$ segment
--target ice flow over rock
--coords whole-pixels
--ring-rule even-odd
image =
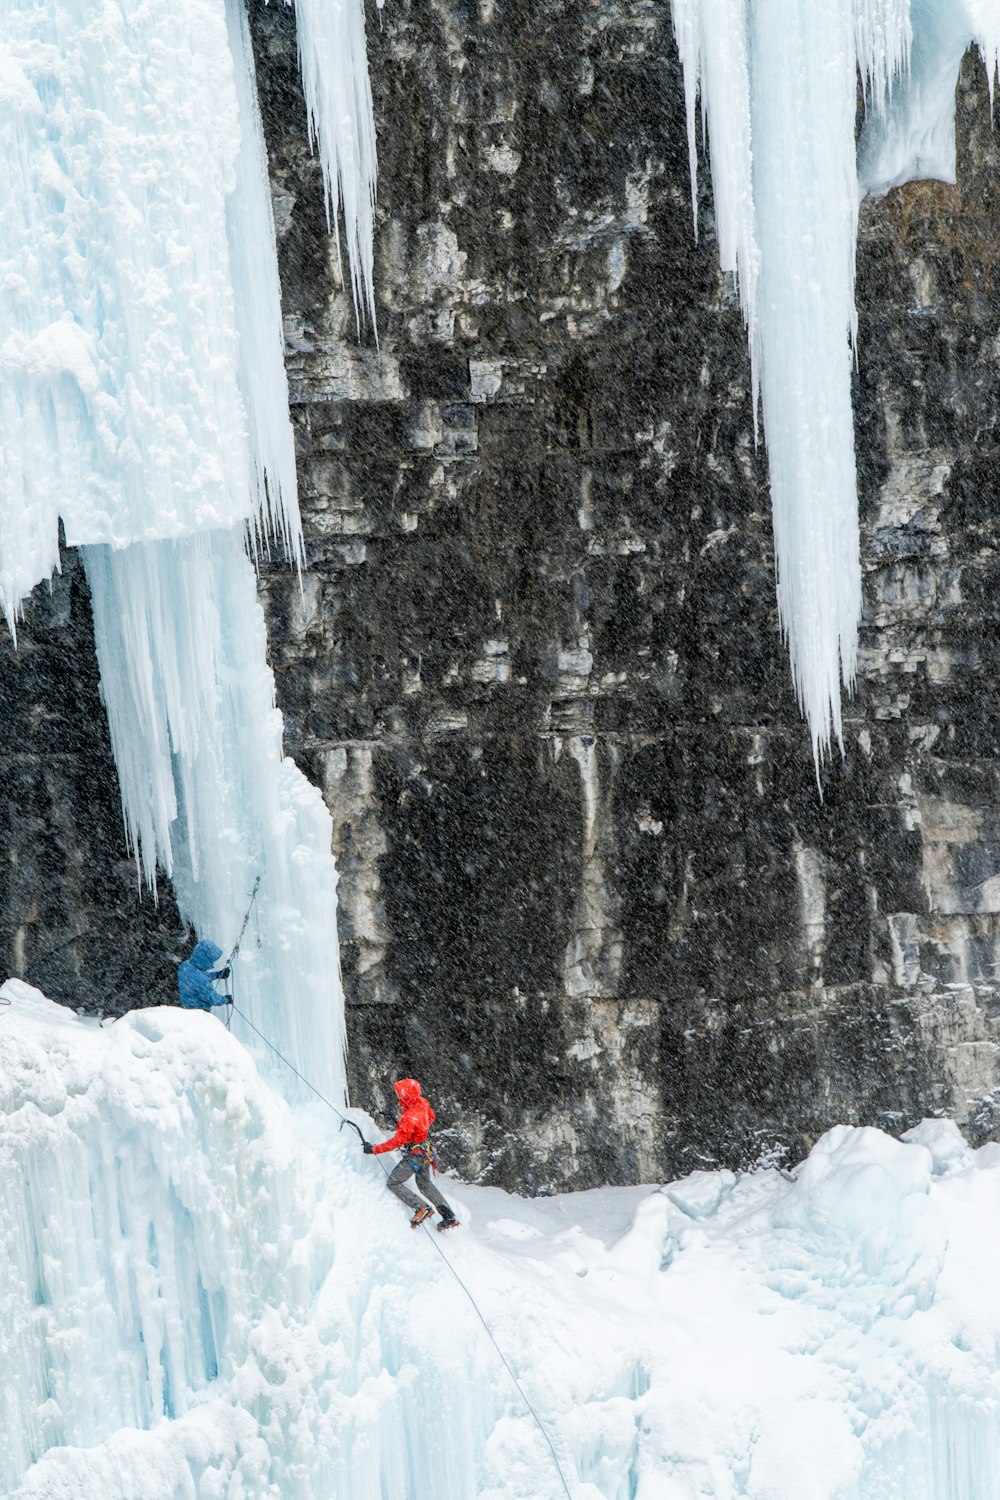
[[[835,0],[813,5],[774,0],[672,0],[673,21],[684,69],[693,196],[696,203],[697,101],[708,133],[720,260],[737,281],[751,355],[755,420],[760,401],[769,462],[779,609],[797,696],[809,725],[817,767],[833,739],[842,745],[841,688],[851,689],[855,674],[861,587],[851,373],[857,329],[854,285],[859,196],[921,175],[954,178],[954,90],[962,57],[969,43],[979,43],[991,78],[996,74],[1000,13],[996,0]],[[867,106],[859,182],[855,121],[859,72]]]
[[[262,616],[243,542],[257,549],[274,537],[296,563],[302,550],[267,163],[243,0],[106,0],[10,0],[0,38],[0,495],[0,604],[13,631],[22,598],[58,565],[58,528],[81,551],[93,602],[97,650],[128,835],[149,886],[159,866],[173,877],[181,911],[198,931],[225,944],[235,937],[257,874],[262,945],[247,945],[237,971],[241,1008],[322,1090],[343,1093],[343,1038],[330,821],[320,797],[283,755]],[[355,295],[371,307],[371,209],[374,186],[374,141],[361,0],[300,1],[300,47],[312,134],[320,144],[332,217],[343,211]]]

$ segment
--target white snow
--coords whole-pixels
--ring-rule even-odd
[[[147,1009],[101,1029],[12,980],[0,1018],[0,1348],[6,1377],[0,1386],[0,1491],[19,1500],[259,1500],[405,1500],[553,1500],[565,1494],[548,1449],[437,1247],[467,1284],[552,1439],[575,1500],[986,1500],[1000,1491],[1000,1284],[994,1270],[1000,1223],[1000,1150],[970,1150],[951,1121],[926,1121],[899,1143],[872,1129],[833,1129],[795,1172],[701,1173],[666,1187],[613,1188],[532,1201],[443,1179],[464,1224],[441,1242],[410,1232],[403,1209],[386,1193],[381,1168],[322,1105],[289,1107],[266,1087],[236,1039],[205,1014]]]
[[[968,44],[978,42],[992,80],[1000,42],[1000,11],[995,0],[835,0],[807,7],[774,0],[674,0],[672,12],[685,81],[693,198],[696,202],[697,97],[710,139],[717,236],[722,267],[736,278],[751,352],[755,423],[759,396],[769,459],[779,608],[798,699],[809,724],[817,769],[833,738],[843,747],[841,689],[854,683],[861,602],[859,539],[851,385],[852,352],[857,330],[854,284],[859,194],[879,191],[918,175],[954,177],[954,91],[959,64]],[[864,83],[868,111],[858,163],[854,144],[858,71]]]

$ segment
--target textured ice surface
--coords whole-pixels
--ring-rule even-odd
[[[0,1346],[1,1493],[25,1500],[400,1500],[555,1500],[564,1493],[544,1442],[439,1254],[385,1191],[380,1169],[320,1106],[287,1108],[258,1077],[250,1059],[214,1017],[174,1010],[143,1010],[102,1029],[10,981],[0,1022]],[[834,1129],[790,1178],[775,1171],[695,1175],[666,1188],[608,1189],[533,1201],[446,1181],[464,1224],[442,1247],[473,1293],[551,1434],[576,1500],[988,1500],[1000,1494],[1000,1284],[994,1270],[1000,1223],[1000,1149],[969,1150],[951,1122],[927,1121],[899,1143],[872,1129]]]
[[[709,133],[720,263],[737,278],[752,360],[755,419],[759,393],[769,460],[779,604],[798,699],[809,723],[817,763],[841,730],[841,688],[854,682],[861,594],[851,375],[856,323],[854,284],[859,191],[879,191],[915,175],[954,176],[954,89],[960,60],[971,41],[979,42],[992,78],[1000,39],[1000,9],[995,0],[832,0],[820,5],[790,5],[780,0],[676,0],[671,10],[684,69],[692,178],[696,168],[697,98]],[[855,141],[858,70],[865,86],[868,116],[860,151],[860,187]]]
[[[955,89],[962,58],[971,45],[978,46],[991,81],[995,78],[1000,40],[1000,7],[995,0],[912,0],[913,41],[908,70],[894,92],[891,106],[885,113],[869,115],[859,144],[859,173],[863,190],[874,195],[912,179],[929,178],[955,182]]]
[[[62,517],[69,544],[105,542],[115,545],[234,524],[248,515],[251,486],[246,412],[239,385],[240,353],[227,229],[227,201],[235,185],[241,125],[223,0],[187,0],[183,7],[157,0],[94,4],[85,0],[7,0],[0,40],[0,387],[0,601],[9,619],[30,587],[50,575],[57,562],[57,520]]]

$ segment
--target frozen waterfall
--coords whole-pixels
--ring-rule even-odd
[[[13,630],[21,598],[58,565],[58,526],[81,551],[91,591],[98,656],[129,837],[150,886],[158,864],[173,878],[182,915],[225,947],[233,940],[259,873],[261,942],[244,945],[236,977],[241,1008],[323,1091],[343,1092],[343,1033],[330,820],[319,795],[283,756],[262,613],[245,549],[275,537],[294,562],[302,555],[269,182],[247,19],[242,0],[121,0],[96,8],[79,0],[11,0],[0,40],[0,120],[6,144],[0,163],[0,305],[4,329],[0,360],[0,602]],[[349,0],[332,8],[300,0],[300,44],[312,131],[319,139],[331,214],[343,211],[355,292],[370,310],[374,143],[361,2]]]
[[[738,284],[751,353],[755,421],[759,394],[769,461],[779,608],[798,699],[809,723],[817,768],[832,739],[842,744],[841,689],[853,685],[861,601],[858,513],[851,389],[852,350],[857,336],[854,285],[859,196],[920,175],[954,176],[954,91],[959,63],[969,42],[979,42],[992,78],[996,70],[1000,20],[995,0],[835,0],[819,5],[792,5],[776,0],[673,0],[672,11],[685,80],[693,197],[696,193],[697,100],[708,128],[720,260]],[[859,71],[867,104],[859,183],[855,120]]]
[[[12,624],[22,597],[56,568],[59,519],[70,545],[105,543],[115,547],[243,523],[250,513],[251,457],[239,378],[240,348],[227,231],[227,203],[235,182],[241,127],[224,0],[94,6],[85,0],[16,0],[5,5],[0,50],[0,119],[5,145],[0,157],[0,425],[4,433],[0,477],[0,590],[4,612]]]
[[[859,172],[863,191],[877,195],[912,179],[933,178],[950,182],[955,181],[955,85],[962,59],[970,46],[977,45],[991,80],[995,79],[1000,51],[1000,9],[995,0],[911,0],[913,37],[908,70],[895,89],[891,110],[871,114],[865,123],[859,148]]]

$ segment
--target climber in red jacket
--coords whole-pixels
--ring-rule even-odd
[[[412,1211],[411,1226],[416,1228],[432,1215],[436,1207],[442,1219],[437,1226],[439,1231],[458,1226],[458,1221],[451,1208],[441,1195],[434,1181],[432,1169],[439,1165],[428,1137],[435,1114],[428,1100],[422,1096],[420,1085],[415,1079],[405,1078],[393,1084],[402,1110],[395,1134],[388,1140],[375,1145],[363,1139],[364,1154],[379,1154],[398,1149],[402,1149],[402,1159],[388,1176],[387,1187]],[[435,1208],[427,1207],[405,1183],[412,1174],[424,1198]]]

